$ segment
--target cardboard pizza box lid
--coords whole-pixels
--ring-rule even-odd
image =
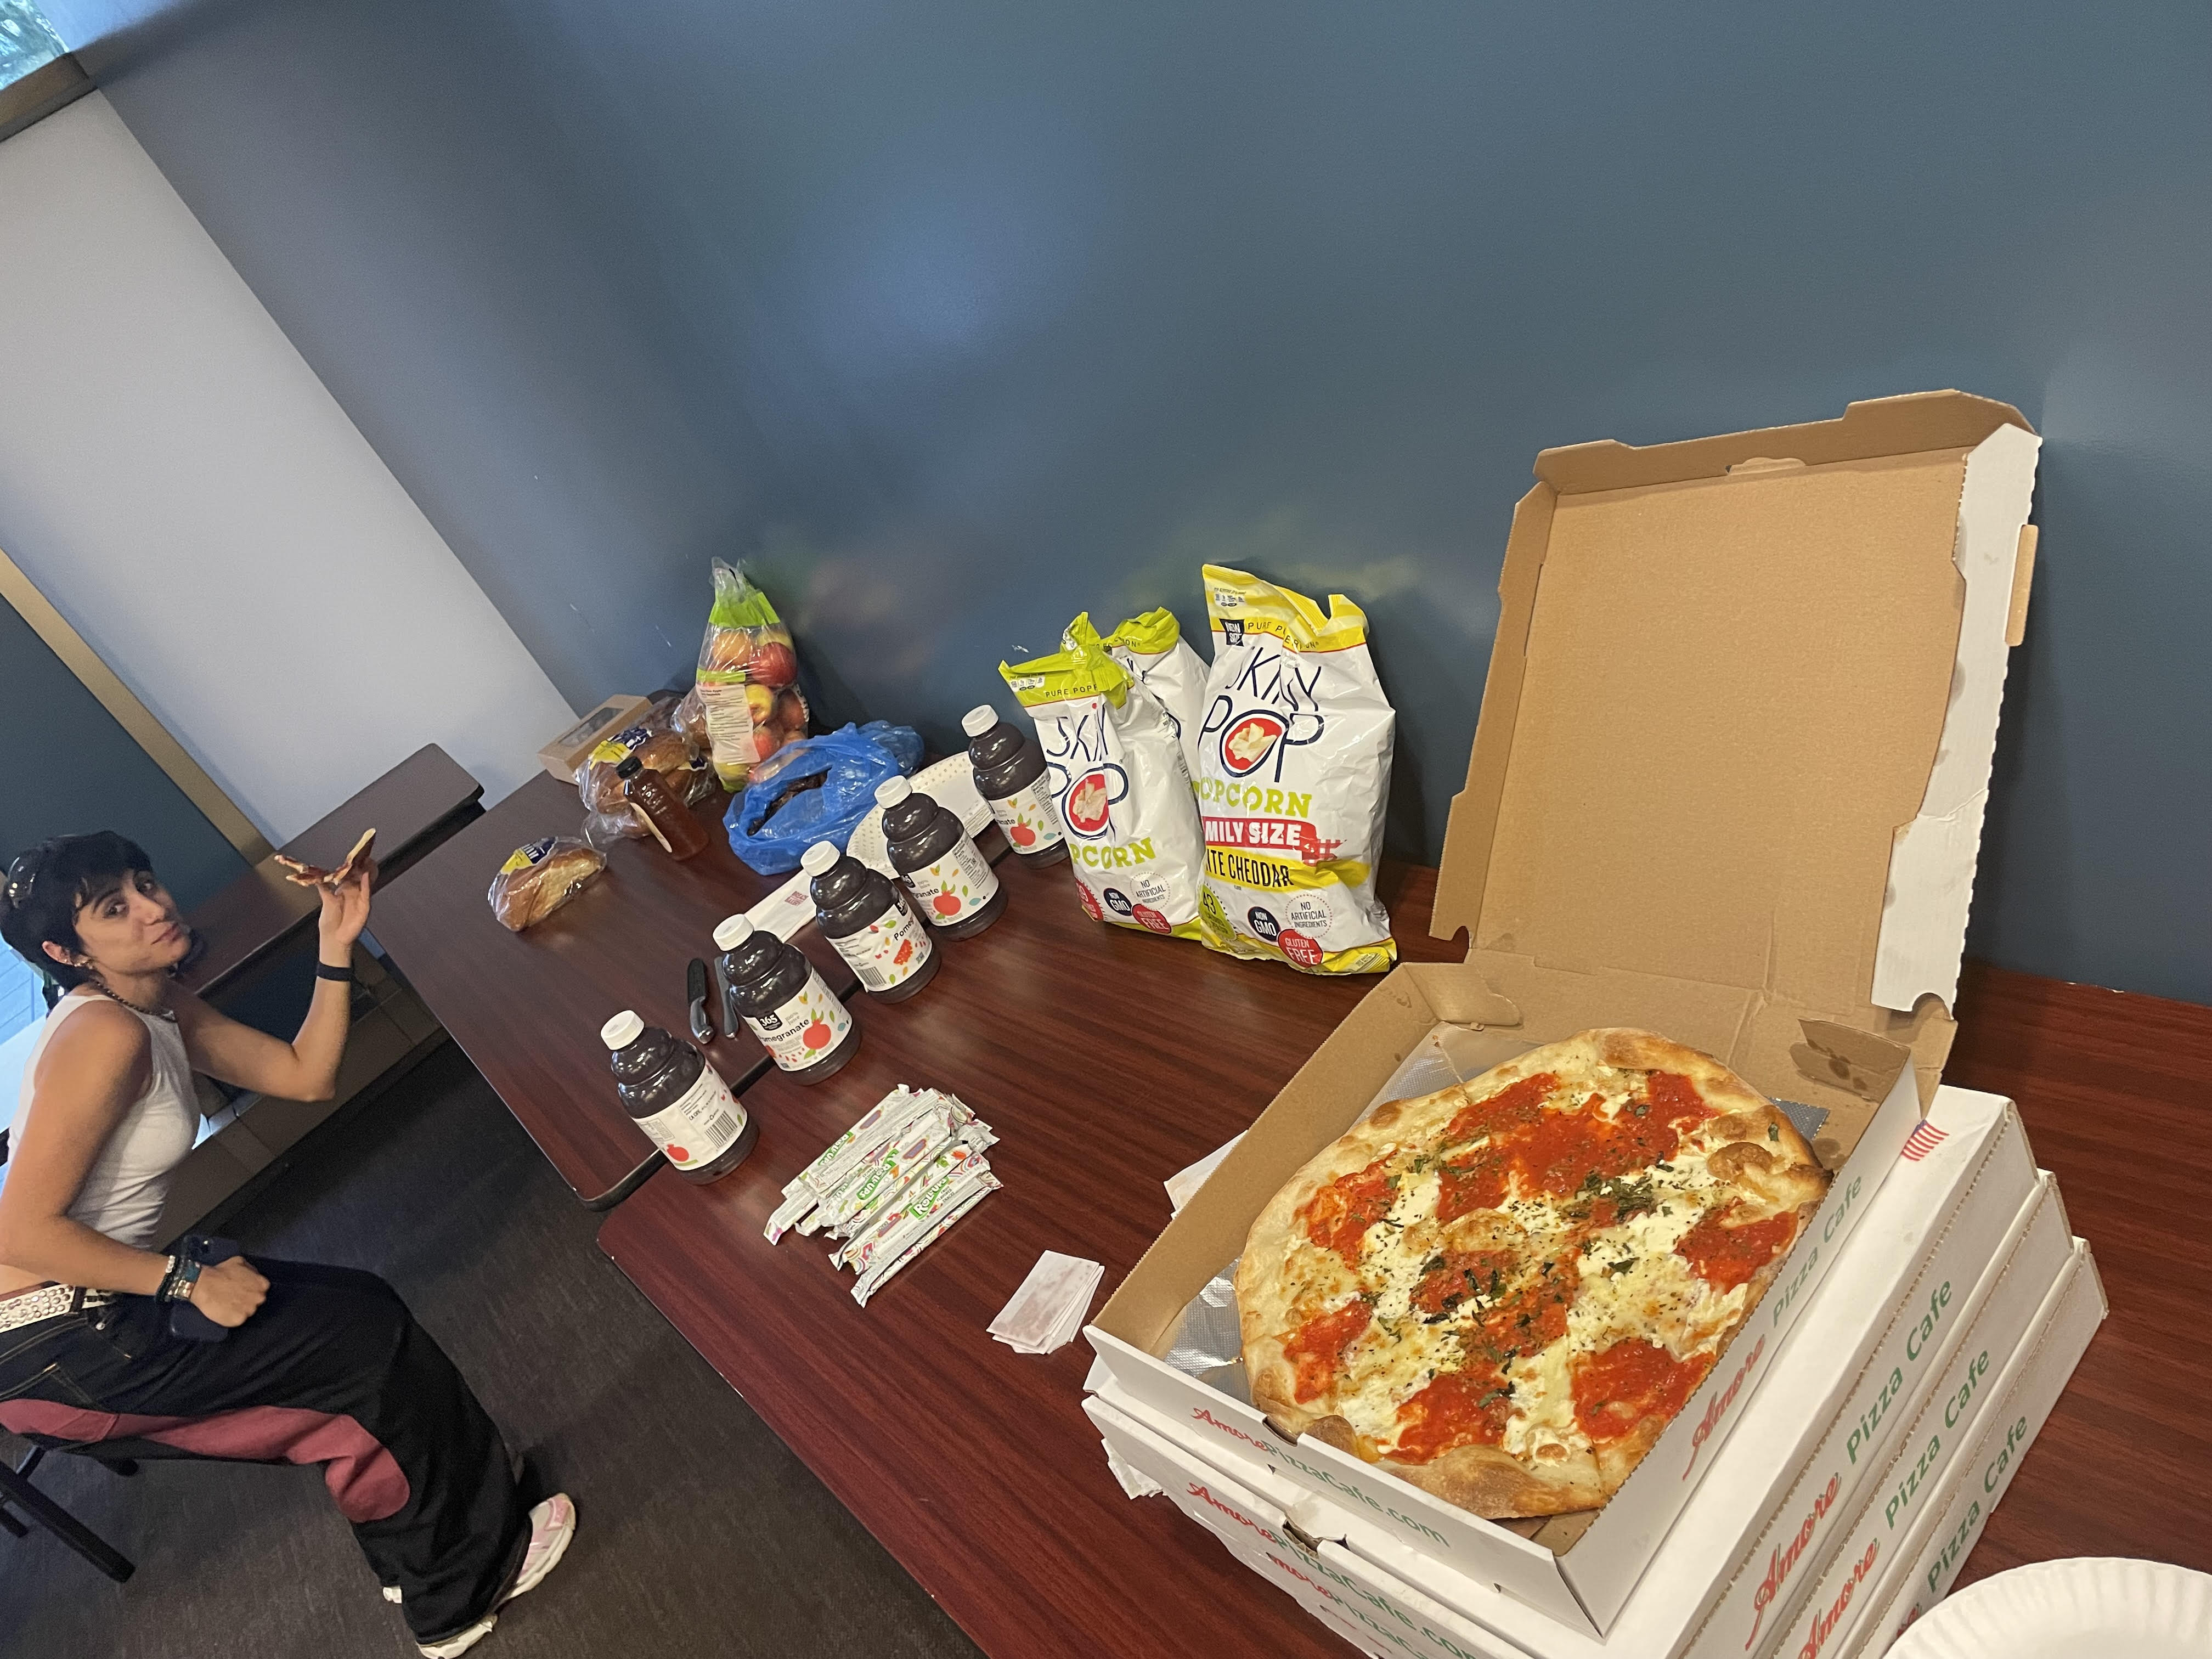
[[[1645,447],[1600,441],[1542,452],[1535,486],[1517,505],[1500,582],[1501,612],[1466,783],[1451,808],[1433,913],[1438,936],[1468,930],[1468,963],[1538,1031],[1563,1027],[1612,981],[1623,1006],[1696,1008],[1686,1029],[1735,1031],[1723,1058],[1771,1094],[1878,1100],[1909,1047],[1925,1101],[1945,1060],[2007,659],[2023,621],[2034,532],[2027,524],[2039,440],[2014,408],[1954,391],[1852,403],[1840,419]]]

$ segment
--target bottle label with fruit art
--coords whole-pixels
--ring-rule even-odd
[[[906,873],[903,878],[921,914],[933,925],[943,927],[954,924],[991,901],[1000,890],[994,872],[970,839],[963,836],[943,858],[932,864]]]
[[[662,1110],[635,1120],[639,1127],[678,1170],[703,1167],[725,1152],[742,1135],[748,1121],[746,1111],[711,1064],[705,1064],[697,1080],[678,1100]]]
[[[927,963],[933,946],[925,927],[907,906],[896,902],[862,930],[833,939],[832,943],[867,991],[887,991],[906,981]]]
[[[1018,853],[1033,855],[1063,842],[1064,836],[1058,813],[1050,796],[1031,787],[1018,787],[1005,797],[988,800],[988,808],[1007,839]]]
[[[793,1072],[802,1071],[819,1061],[843,1040],[853,1024],[851,1015],[823,983],[817,971],[810,969],[807,982],[798,994],[769,1012],[744,1016],[745,1022],[767,1048],[779,1068]]]

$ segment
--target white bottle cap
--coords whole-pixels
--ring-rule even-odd
[[[962,727],[964,732],[971,738],[979,737],[999,724],[999,716],[995,708],[988,703],[975,707],[962,717]]]
[[[752,936],[756,928],[748,917],[741,914],[727,917],[714,929],[712,937],[714,944],[723,951],[733,950]]]
[[[910,797],[914,792],[909,780],[903,776],[895,776],[878,785],[873,795],[879,806],[889,808]]]
[[[629,1046],[641,1036],[646,1028],[641,1018],[634,1011],[623,1011],[606,1022],[600,1030],[601,1040],[610,1051],[618,1051]]]
[[[809,846],[801,860],[801,869],[810,876],[819,876],[827,872],[835,866],[842,855],[833,842],[823,841]]]

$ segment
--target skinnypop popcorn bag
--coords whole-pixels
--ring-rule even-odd
[[[1190,781],[1174,726],[1153,696],[1109,653],[1086,613],[1070,623],[1059,653],[1016,665],[1001,665],[1001,674],[1035,721],[1047,763],[1044,779],[1061,821],[1084,907],[1094,917],[1116,925],[1198,939],[1199,877],[1204,852]]]
[[[1162,606],[1122,623],[1102,641],[1108,653],[1158,702],[1176,732],[1191,777],[1198,775],[1198,731],[1206,690],[1206,666],[1182,638],[1174,614]]]
[[[1309,973],[1342,974],[1382,971],[1396,958],[1387,915],[1374,890],[1393,747],[1395,716],[1370,658],[1364,612],[1343,595],[1331,595],[1327,614],[1310,599],[1245,574],[1208,565],[1201,570],[1214,641],[1194,780],[1206,846],[1200,917],[1203,942],[1231,955],[1285,961]]]

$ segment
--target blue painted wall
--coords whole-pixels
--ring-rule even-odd
[[[695,649],[711,554],[749,556],[797,620],[834,710],[917,720],[942,744],[1007,651],[1047,646],[1079,607],[1112,616],[1164,600],[1197,618],[1196,563],[1211,556],[1362,599],[1403,722],[1391,832],[1397,851],[1432,855],[1472,733],[1508,516],[1540,447],[1607,435],[1640,443],[1834,414],[1852,398],[1954,385],[2016,403],[2045,434],[2038,599],[2014,673],[1972,943],[2021,969],[2212,1001],[2212,11],[2200,4],[1631,8],[1616,6],[902,3],[884,0],[226,3],[162,11],[147,0],[57,0],[48,7],[147,148],[570,698],[660,682]]]
[[[248,870],[248,864],[9,604],[0,600],[0,729],[8,732],[13,755],[7,787],[0,792],[0,869],[27,848],[54,836],[114,829],[139,843],[173,894],[188,911]],[[13,1030],[0,1008],[0,1037]]]

